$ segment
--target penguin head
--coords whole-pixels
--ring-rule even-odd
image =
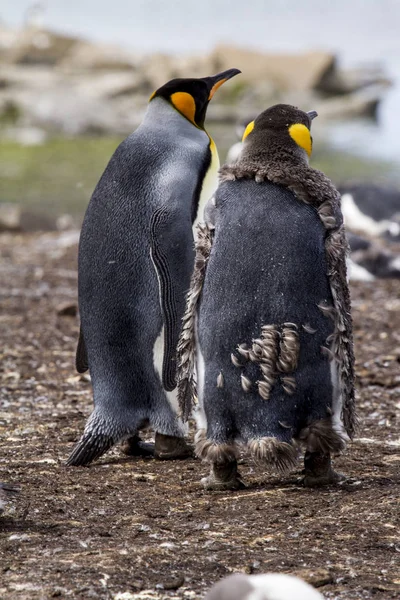
[[[213,76],[201,78],[184,78],[174,79],[168,82],[154,92],[150,98],[149,102],[156,98],[162,97],[170,103],[176,110],[197,127],[204,129],[204,123],[208,104],[217,89],[229,79],[242,72],[237,69],[230,69]]]
[[[248,124],[244,132],[242,140],[247,145],[269,148],[274,151],[278,151],[282,152],[287,151],[291,154],[299,155],[299,148],[301,151],[301,155],[306,156],[308,161],[312,151],[311,122],[317,115],[317,111],[304,112],[293,106],[282,104],[278,104],[269,108],[263,112],[253,121]]]

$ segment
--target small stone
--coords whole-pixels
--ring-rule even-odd
[[[68,302],[69,303],[64,303],[60,305],[57,309],[57,314],[60,316],[67,316],[76,317],[78,312],[78,308],[76,304]]]

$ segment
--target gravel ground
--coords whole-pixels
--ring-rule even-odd
[[[76,231],[59,234],[0,235],[0,341],[0,480],[19,485],[21,492],[0,518],[0,598],[30,599],[64,598],[139,599],[162,598],[201,598],[212,583],[232,572],[258,573],[272,571],[297,574],[317,586],[327,599],[387,599],[400,597],[400,548],[399,487],[400,435],[398,425],[400,402],[400,280],[352,284],[359,400],[360,434],[334,466],[349,477],[342,485],[315,491],[300,486],[301,469],[286,476],[270,475],[245,457],[240,468],[249,488],[238,492],[206,493],[198,483],[208,468],[195,460],[169,462],[123,457],[117,447],[89,468],[65,468],[65,460],[81,432],[92,405],[89,379],[74,372],[74,357],[78,328],[76,309]]]

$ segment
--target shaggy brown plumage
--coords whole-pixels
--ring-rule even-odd
[[[177,396],[182,420],[187,421],[192,413],[193,405],[197,397],[196,381],[195,374],[195,344],[196,336],[195,327],[197,304],[202,290],[207,262],[211,250],[213,233],[206,224],[199,224],[197,227],[197,237],[195,245],[195,264],[190,287],[186,300],[186,308],[184,316],[182,320],[182,329],[177,348],[177,386],[178,392]]]

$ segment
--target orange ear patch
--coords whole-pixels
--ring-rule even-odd
[[[242,142],[244,141],[249,134],[253,131],[254,127],[254,121],[251,121],[247,126],[243,134],[242,138]]]
[[[310,132],[308,128],[303,124],[298,123],[290,126],[288,130],[290,135],[297,145],[304,149],[307,152],[308,156],[311,156],[312,146],[312,141]]]
[[[172,103],[177,110],[182,114],[190,121],[195,124],[195,120],[196,106],[194,98],[188,93],[184,92],[174,92],[170,97]]]

